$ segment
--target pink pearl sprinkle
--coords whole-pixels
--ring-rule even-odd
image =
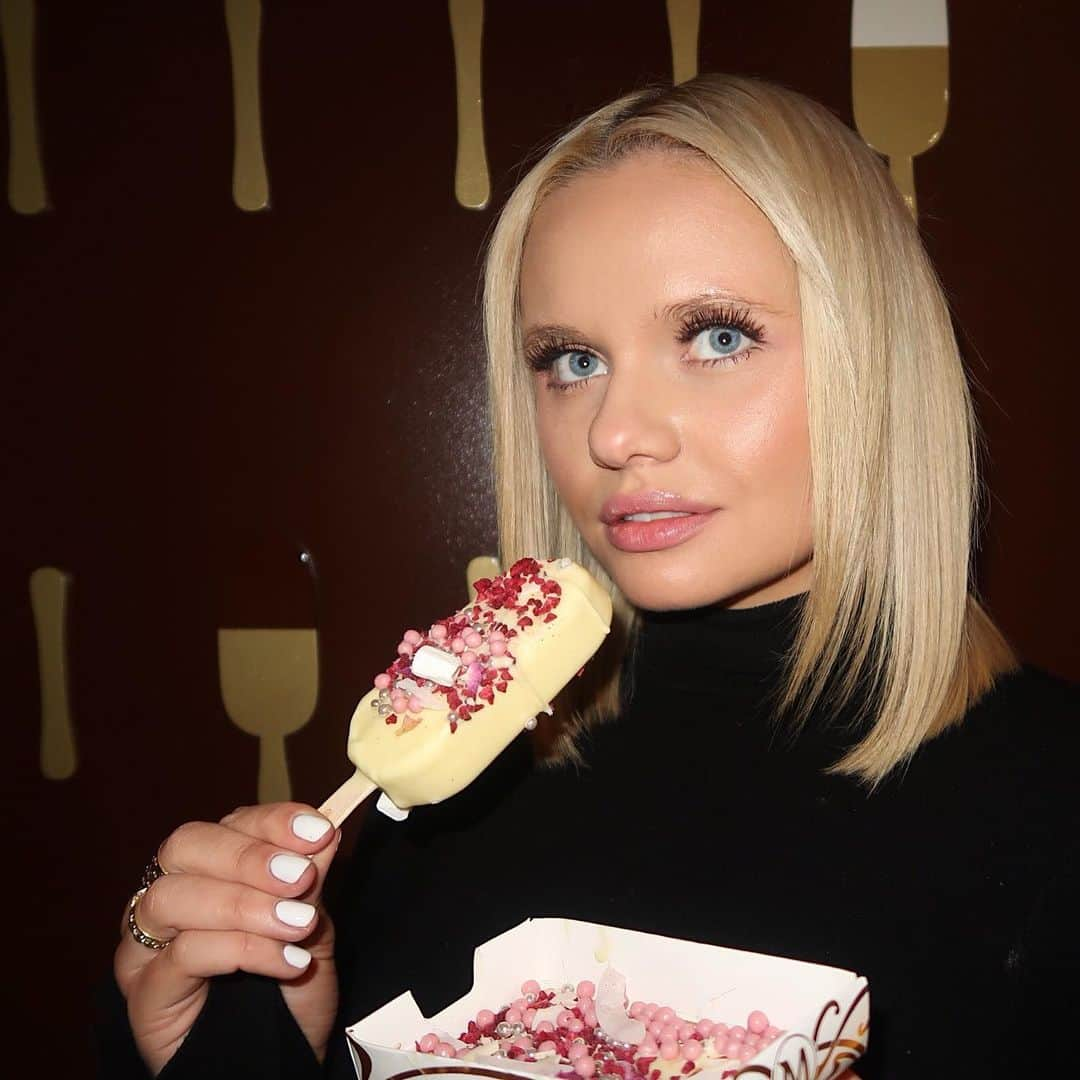
[[[557,1050],[557,1044],[550,1040],[542,1041],[537,1048],[537,1052],[553,1051]]]
[[[664,1027],[664,1025],[657,1020],[653,1020],[647,1024],[647,1033],[655,1039],[660,1038]]]
[[[703,1019],[697,1023],[695,1029],[697,1034],[706,1039],[713,1031],[715,1025],[710,1019]]]
[[[746,1029],[740,1026],[733,1026],[728,1031],[728,1035],[729,1039],[740,1041],[744,1041],[747,1034]]]
[[[506,654],[507,650],[506,641],[493,641],[489,643],[490,654],[495,657],[500,657]]]
[[[524,995],[532,994],[536,995],[540,993],[541,987],[538,981],[534,980],[528,980],[521,985],[521,993]]]
[[[536,1034],[553,1033],[555,1030],[555,1026],[549,1021],[545,1020],[536,1025]]]
[[[676,1041],[671,1039],[666,1039],[661,1041],[659,1048],[659,1055],[662,1060],[673,1060],[679,1056],[679,1047]]]
[[[527,1029],[532,1029],[538,1011],[534,1008],[527,1008],[523,1014],[523,1022]]]
[[[723,1056],[733,1058],[737,1058],[741,1052],[745,1047],[744,1043],[740,1040],[729,1039],[726,1043],[723,1052]]]
[[[727,1038],[726,1033],[721,1035],[717,1035],[712,1038],[714,1051],[718,1056],[725,1056],[725,1052],[727,1044]]]
[[[775,1040],[781,1033],[781,1029],[769,1024],[764,1033],[766,1039],[770,1041]]]
[[[581,1033],[584,1029],[585,1025],[583,1020],[573,1017],[566,1025],[569,1032],[576,1035]]]
[[[588,1056],[589,1052],[587,1046],[583,1043],[572,1043],[569,1048],[566,1055],[569,1061],[573,1062],[584,1056]]]
[[[436,1056],[445,1057],[455,1057],[456,1053],[455,1049],[451,1044],[444,1042],[439,1042],[434,1052]]]
[[[429,632],[431,638],[435,641],[440,642],[445,641],[448,635],[448,632],[445,626],[440,624],[436,624],[431,627]]]
[[[629,1012],[630,1019],[641,1019],[642,1016],[646,1008],[646,1003],[639,1001],[635,1001],[630,1005]]]
[[[759,1010],[755,1010],[749,1014],[747,1022],[748,1031],[758,1034],[765,1032],[769,1026],[768,1016]]]
[[[454,637],[451,642],[451,649],[455,654],[459,654],[465,651],[466,646],[464,640],[460,637]]]
[[[492,1011],[485,1009],[480,1009],[476,1016],[476,1023],[482,1031],[492,1026],[495,1022],[495,1015]]]
[[[682,1055],[689,1061],[696,1061],[701,1055],[704,1048],[701,1042],[692,1038],[686,1040],[682,1046]]]
[[[661,1041],[677,1041],[679,1038],[679,1025],[673,1022],[663,1025],[660,1035]]]
[[[587,980],[582,980],[577,986],[576,990],[578,998],[594,998],[596,989],[594,982]]]
[[[512,1041],[511,1045],[518,1047],[523,1050],[532,1051],[532,1040],[526,1036],[522,1035]]]
[[[684,1021],[677,1025],[677,1036],[680,1041],[684,1041],[692,1037],[696,1032],[696,1026],[690,1022]]]
[[[407,708],[410,713],[416,714],[422,712],[424,708],[423,702],[417,696],[410,696],[407,701]]]
[[[383,689],[388,689],[391,684],[391,679],[389,675],[385,673],[381,673],[375,676],[374,683],[375,688],[382,690]]]
[[[481,634],[474,630],[469,630],[463,635],[465,643],[468,647],[474,649],[479,647],[483,641]]]
[[[566,1027],[571,1020],[576,1019],[574,1015],[571,1011],[565,1009],[557,1013],[556,1022],[559,1027]]]
[[[649,1002],[646,1006],[645,1015],[643,1018],[649,1021],[655,1018],[655,1015],[659,1008],[658,1004],[654,1002]]]
[[[523,996],[515,999],[511,1002],[511,1007],[518,1009],[523,1013],[528,1006],[526,999]]]
[[[506,641],[505,633],[503,631],[496,629],[492,629],[489,634],[488,637],[489,642],[500,641]]]
[[[406,642],[402,641],[397,648],[397,653],[402,656],[411,656],[413,652],[413,647]]]
[[[582,1019],[587,1027],[592,1027],[596,1026],[598,1020],[595,1009],[587,1007],[582,1009]],[[591,999],[584,999],[588,1002],[591,1002]]]
[[[711,1033],[715,1039],[726,1039],[728,1032],[728,1026],[720,1021],[713,1024],[713,1029]]]
[[[461,662],[467,666],[477,662],[477,653],[467,650],[461,654]]]
[[[743,1044],[737,1055],[737,1057],[740,1062],[744,1062],[755,1056],[757,1052],[756,1048],[749,1044]]]
[[[419,1040],[418,1045],[421,1052],[428,1053],[433,1053],[440,1041],[437,1035],[433,1033],[427,1033]]]
[[[392,699],[391,705],[394,712],[398,714],[404,713],[407,708],[407,700],[403,695]]]
[[[410,629],[403,636],[403,641],[411,645],[415,646],[421,643],[422,639],[422,635],[418,631]]]
[[[761,1044],[761,1036],[756,1034],[750,1033],[745,1040],[745,1044],[752,1047],[756,1050],[760,1048]]]
[[[644,1057],[656,1057],[659,1053],[658,1045],[649,1036],[638,1046],[638,1055]]]
[[[515,1008],[511,1008],[507,1010],[505,1017],[506,1022],[512,1024],[521,1022],[523,1018],[523,1015],[520,1009]]]
[[[652,1018],[662,1024],[670,1023],[675,1017],[675,1013],[672,1008],[664,1006],[658,1009]]]
[[[588,1056],[584,1056],[576,1060],[573,1065],[574,1071],[580,1076],[587,1078],[592,1077],[596,1071],[596,1064],[592,1057]]]

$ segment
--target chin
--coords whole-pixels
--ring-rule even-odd
[[[697,560],[672,560],[670,551],[629,554],[609,550],[599,560],[627,600],[639,609],[658,612],[693,609],[718,604],[734,607],[750,607],[771,602],[803,592],[809,587],[812,562],[808,560],[796,568],[744,567],[718,565],[712,559],[704,566]]]

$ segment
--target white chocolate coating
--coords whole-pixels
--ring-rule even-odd
[[[583,567],[566,559],[539,563],[545,578],[558,583],[562,591],[553,621],[538,620],[520,630],[510,643],[512,681],[489,704],[481,705],[472,717],[450,726],[448,709],[425,708],[405,721],[388,722],[373,706],[380,692],[372,689],[359,703],[351,721],[347,754],[359,771],[379,786],[400,809],[439,802],[463,789],[485,769],[535,715],[548,710],[550,702],[599,648],[610,628],[612,609],[610,596]],[[493,609],[495,620],[514,627],[517,616],[506,608]]]

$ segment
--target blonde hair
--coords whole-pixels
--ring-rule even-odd
[[[574,740],[583,728],[618,710],[621,659],[635,636],[636,614],[584,544],[547,475],[538,443],[531,377],[523,360],[517,298],[523,247],[533,214],[546,195],[586,170],[603,169],[635,152],[657,149],[692,154],[718,167],[767,217],[796,264],[800,299],[813,483],[814,576],[787,660],[777,707],[801,726],[815,705],[855,708],[862,737],[833,768],[874,786],[928,738],[960,720],[1000,672],[1016,665],[1010,648],[970,591],[977,511],[977,434],[969,390],[944,294],[909,211],[875,152],[823,106],[787,88],[749,77],[705,74],[676,87],[639,89],[599,109],[557,139],[517,185],[498,218],[485,261],[484,309],[500,544],[504,566],[525,554],[563,554],[584,563],[611,591],[615,602],[615,632],[561,705],[564,724],[548,751],[556,759],[575,755]]]

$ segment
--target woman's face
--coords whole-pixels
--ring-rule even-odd
[[[800,319],[795,266],[764,215],[716,168],[682,155],[651,151],[632,156],[603,171],[587,173],[548,196],[537,211],[526,241],[521,282],[521,315],[526,354],[534,370],[539,435],[547,466],[562,500],[589,547],[632,604],[654,610],[690,608],[716,602],[750,607],[806,590],[812,573],[811,481]]]

